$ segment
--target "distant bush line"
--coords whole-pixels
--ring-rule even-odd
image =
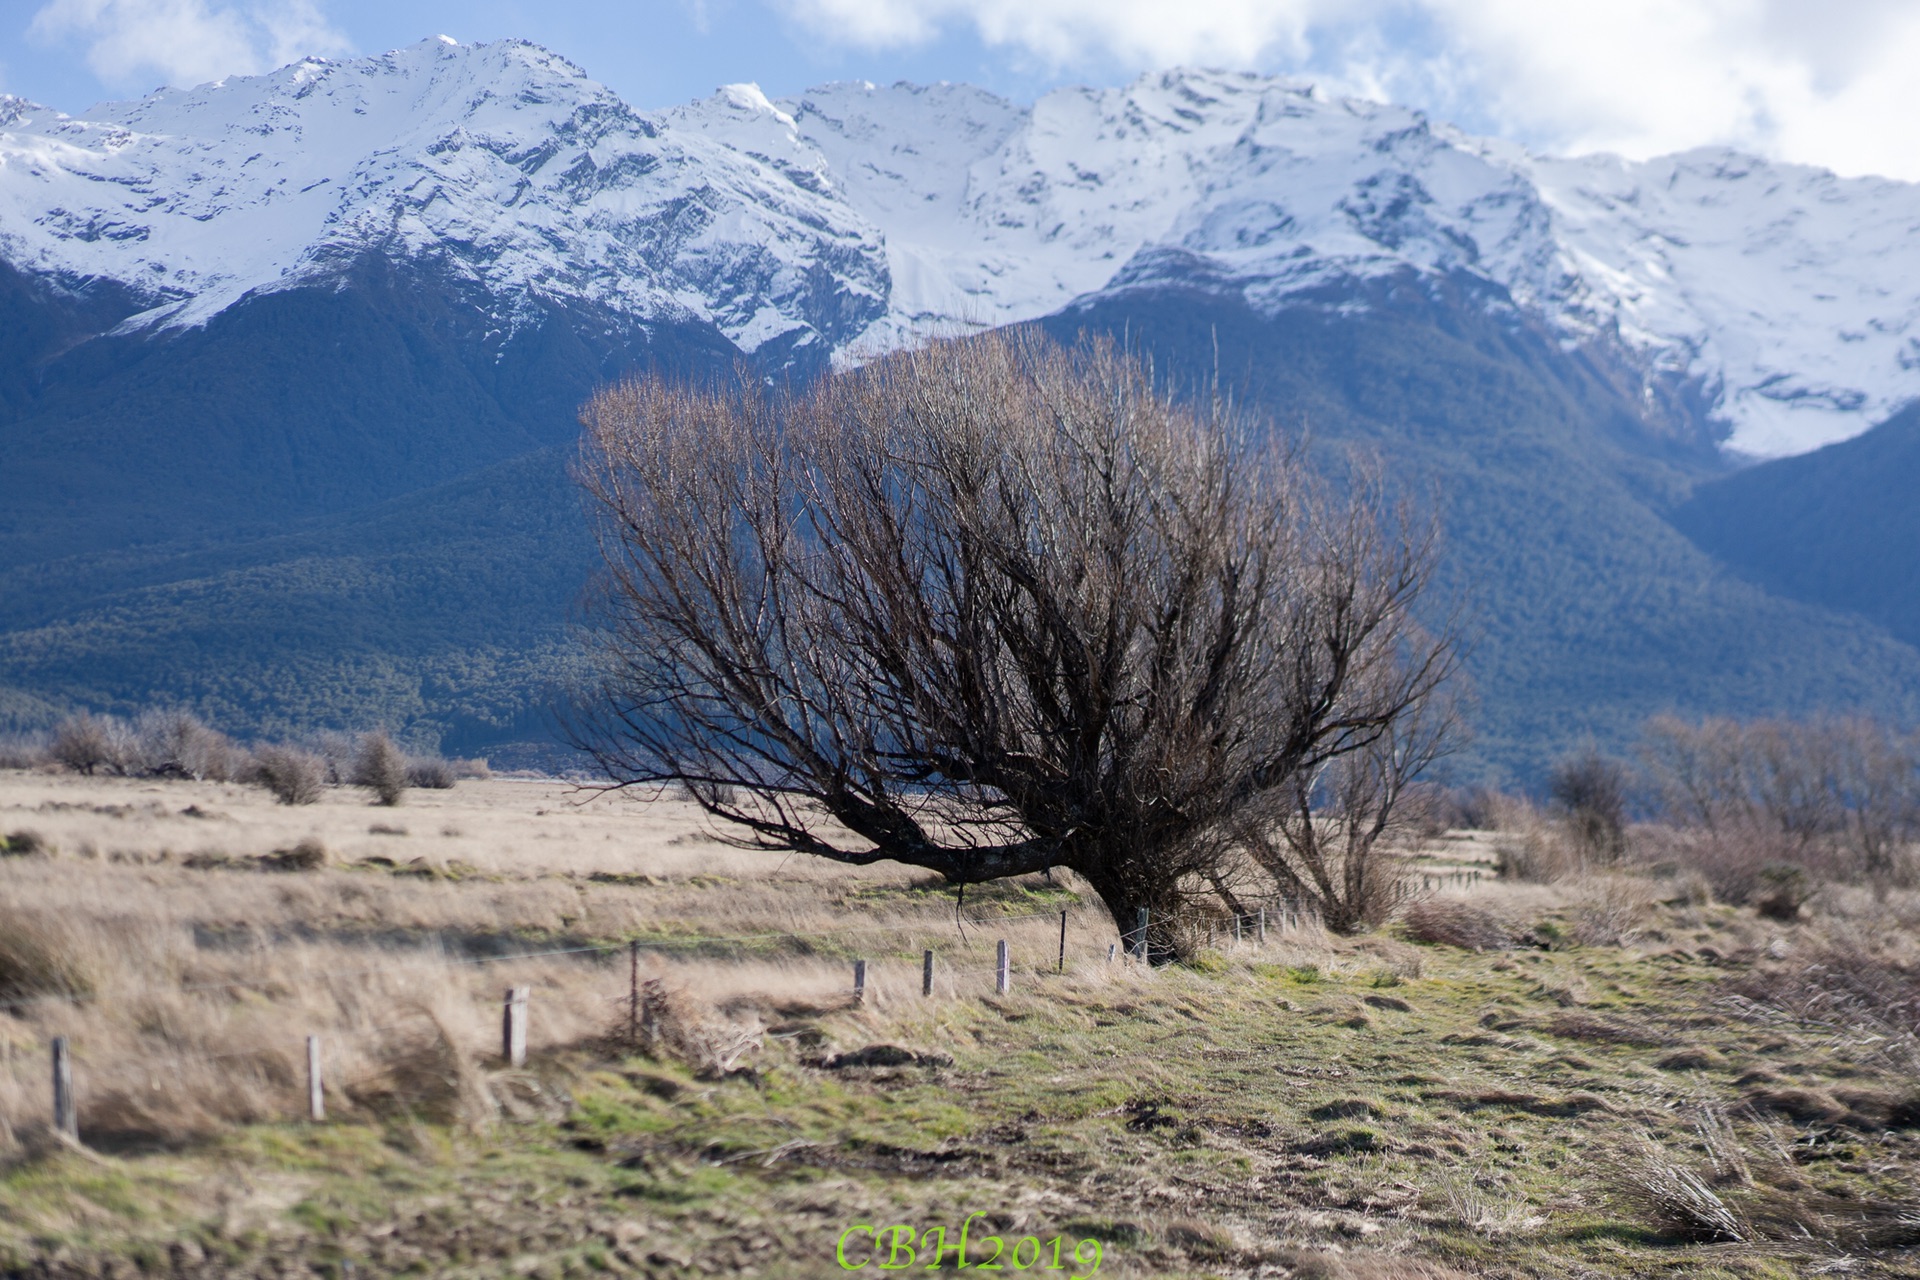
[[[484,759],[449,760],[436,755],[410,756],[382,730],[352,734],[328,731],[303,742],[240,743],[184,710],[150,710],[131,720],[86,712],[68,716],[48,734],[0,739],[0,768],[56,769],[86,776],[170,778],[255,785],[270,791],[281,803],[296,805],[316,802],[328,787],[351,786],[367,789],[379,805],[398,805],[409,788],[449,789],[461,778],[486,778],[490,772]]]
[[[1545,805],[1485,791],[1451,796],[1451,825],[1499,831],[1500,873],[1517,880],[1560,881],[1595,872],[1653,870],[1691,880],[1695,897],[1751,908],[1774,920],[1793,921],[1829,886],[1864,885],[1877,893],[1920,886],[1920,735],[1863,717],[1809,720],[1708,718],[1697,722],[1663,715],[1648,722],[1634,759],[1615,759],[1590,749],[1555,764]]]

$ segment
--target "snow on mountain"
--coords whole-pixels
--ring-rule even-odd
[[[743,348],[816,343],[854,360],[930,333],[1042,316],[1099,293],[1175,283],[1236,290],[1261,309],[1338,297],[1355,278],[1463,272],[1490,282],[1570,347],[1585,346],[1644,377],[1649,398],[1687,391],[1739,452],[1791,454],[1860,432],[1920,391],[1920,187],[1702,151],[1633,164],[1608,156],[1553,160],[1456,132],[1406,108],[1325,96],[1308,87],[1251,75],[1173,71],[1115,89],[1056,90],[1028,109],[967,86],[832,84],[777,104],[748,84],[664,113],[638,113],[565,60],[523,41],[464,47],[436,39],[377,58],[296,66],[68,116],[0,98],[0,258],[69,281],[99,275],[134,286],[154,303],[134,324],[197,324],[250,292],[323,278],[366,251],[436,261],[476,285],[510,326],[535,314],[540,299],[583,302],[635,321],[706,319]]]
[[[886,283],[872,229],[823,190],[689,130],[671,134],[559,57],[523,41],[464,47],[442,38],[374,58],[336,63],[312,58],[272,74],[156,94],[68,118],[13,98],[0,103],[0,255],[18,267],[67,278],[106,277],[134,285],[155,303],[136,323],[198,324],[249,293],[324,277],[366,250],[438,262],[493,297],[510,323],[537,295],[584,302],[641,319],[707,319],[747,349],[800,327],[834,342],[862,329],[885,309]]]

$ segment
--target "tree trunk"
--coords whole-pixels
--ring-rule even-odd
[[[1119,859],[1102,859],[1079,865],[1067,864],[1089,881],[1106,906],[1122,938],[1133,944],[1139,908],[1148,909],[1147,958],[1152,965],[1160,966],[1184,957],[1185,945],[1176,928],[1184,901],[1176,880],[1153,877],[1141,873],[1150,870],[1150,864]]]

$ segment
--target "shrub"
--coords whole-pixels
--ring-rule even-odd
[[[124,775],[138,764],[137,742],[126,724],[115,717],[82,712],[64,720],[55,728],[48,754],[59,764],[89,777],[100,771]]]
[[[292,805],[312,804],[319,799],[323,791],[327,774],[325,762],[319,756],[299,748],[283,745],[267,745],[255,749],[251,779],[272,792],[281,803]]]
[[[1758,872],[1761,888],[1754,903],[1757,913],[1767,918],[1785,922],[1799,919],[1802,908],[1813,895],[1814,889],[1804,868],[1789,864],[1772,864],[1762,867]]]
[[[1625,875],[1609,875],[1595,878],[1582,885],[1571,927],[1573,938],[1583,946],[1617,946],[1629,941],[1640,932],[1653,906],[1653,894],[1647,882]]]
[[[1776,898],[1768,910],[1785,910],[1787,899],[1777,897],[1774,890],[1786,887],[1798,895],[1787,918],[1792,918],[1823,881],[1845,878],[1844,854],[1829,847],[1799,845],[1789,836],[1769,826],[1743,824],[1735,827],[1675,833],[1670,846],[1662,851],[1683,875],[1701,878],[1710,889],[1712,898],[1728,905],[1757,907],[1763,899]]]
[[[1621,764],[1590,749],[1580,755],[1557,763],[1550,774],[1550,794],[1576,848],[1585,858],[1606,862],[1617,861],[1625,852],[1626,771]]]
[[[379,804],[392,807],[400,802],[409,783],[409,767],[407,758],[385,733],[377,731],[363,737],[355,756],[351,780],[353,784],[373,791]]]
[[[492,777],[489,762],[484,758],[474,757],[472,758],[457,759],[452,762],[457,777],[462,779],[483,780]]]
[[[41,834],[30,829],[15,830],[0,840],[0,853],[10,856],[52,855],[57,851],[56,847]]]
[[[1522,829],[1495,841],[1495,872],[1504,879],[1531,882],[1552,882],[1574,875],[1584,868],[1577,850],[1562,832],[1551,828],[1535,819]]]
[[[426,789],[450,789],[455,786],[457,774],[453,763],[439,757],[416,757],[409,761],[407,767],[407,781],[410,786]]]
[[[0,769],[30,769],[37,768],[51,760],[48,743],[44,737],[36,735],[0,735]]]

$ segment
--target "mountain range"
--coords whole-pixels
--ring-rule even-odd
[[[0,721],[31,728],[68,709],[183,701],[247,732],[288,732],[376,720],[460,751],[535,738],[573,652],[566,627],[593,557],[565,470],[579,402],[599,383],[635,373],[806,378],[927,338],[1018,322],[1119,334],[1185,386],[1213,377],[1326,452],[1364,446],[1438,504],[1450,547],[1441,588],[1470,608],[1481,730],[1467,772],[1523,781],[1572,743],[1624,743],[1646,714],[1869,708],[1903,718],[1920,709],[1920,636],[1907,616],[1875,602],[1920,571],[1911,545],[1837,587],[1818,557],[1884,535],[1870,504],[1898,506],[1913,449],[1849,470],[1819,460],[1914,430],[1898,410],[1920,390],[1920,188],[1706,150],[1644,161],[1544,158],[1387,106],[1258,76],[1188,70],[1016,104],[969,86],[834,84],[777,103],[748,85],[666,112],[637,111],[560,56],[522,41],[467,46],[436,38],[374,59],[318,61],[66,115],[11,97],[0,101]],[[1791,535],[1769,514],[1797,501]]]

